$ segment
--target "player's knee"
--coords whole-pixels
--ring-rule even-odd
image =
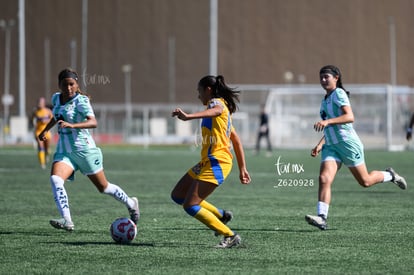
[[[184,200],[185,199],[181,198],[176,197],[172,192],[171,197],[171,199],[176,203],[180,205],[183,205],[184,201]]]
[[[319,181],[320,185],[324,186],[329,185],[332,183],[333,179],[333,177],[327,174],[322,173],[319,177]]]
[[[358,181],[359,185],[365,188],[367,188],[371,186],[371,183],[367,180],[363,178],[362,179],[358,179]]]
[[[200,211],[201,207],[200,205],[194,205],[190,206],[183,206],[185,211],[191,216],[194,216]]]

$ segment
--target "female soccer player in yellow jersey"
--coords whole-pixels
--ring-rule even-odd
[[[47,139],[43,140],[39,140],[38,136],[46,126],[53,117],[53,113],[46,105],[46,101],[44,97],[40,97],[38,101],[37,109],[33,113],[32,118],[34,126],[35,126],[34,131],[35,137],[37,144],[38,155],[38,159],[42,169],[45,169],[46,167],[47,158],[49,154],[49,141],[51,137],[50,131],[47,134]]]
[[[230,88],[225,84],[223,76],[218,76],[206,76],[201,79],[198,84],[198,96],[202,103],[207,106],[206,110],[199,112],[189,114],[177,107],[171,114],[184,121],[194,119],[202,119],[201,126],[202,138],[201,161],[191,168],[179,181],[176,185],[171,194],[172,200],[178,204],[182,205],[184,209],[187,213],[203,223],[218,234],[224,236],[223,240],[216,246],[219,248],[229,248],[237,246],[241,243],[241,237],[230,229],[226,224],[233,218],[232,212],[219,209],[205,200],[216,188],[222,184],[231,171],[233,158],[230,148],[232,143],[238,164],[239,172],[239,177],[242,184],[248,184],[251,180],[246,165],[242,143],[238,135],[232,125],[232,119],[231,115],[237,110],[238,92]]]

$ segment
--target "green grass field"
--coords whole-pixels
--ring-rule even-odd
[[[142,216],[137,237],[131,245],[116,245],[109,236],[109,226],[116,217],[127,216],[127,211],[120,203],[109,197],[98,193],[86,177],[77,172],[76,181],[65,183],[69,196],[75,231],[71,233],[54,229],[48,223],[49,219],[58,217],[49,182],[49,172],[41,170],[38,166],[34,149],[29,147],[11,148],[0,148],[1,191],[0,196],[0,274],[255,274],[412,274],[414,253],[414,184],[414,152],[394,152],[366,151],[367,169],[383,169],[391,165],[406,178],[410,187],[404,192],[391,183],[380,184],[368,189],[360,187],[346,168],[340,170],[333,187],[333,199],[330,210],[329,230],[321,231],[308,225],[303,218],[307,214],[315,214],[316,209],[319,160],[309,157],[310,150],[275,150],[272,157],[256,156],[250,151],[245,152],[253,183],[245,187],[239,183],[236,165],[227,181],[208,200],[222,208],[232,210],[236,218],[228,225],[242,236],[243,244],[240,248],[222,250],[213,247],[221,240],[170,200],[169,194],[174,185],[190,166],[199,160],[199,151],[186,147],[152,147],[148,149],[130,146],[126,147],[103,147],[106,173],[109,180],[120,185],[130,195],[139,197]],[[285,165],[280,176],[275,165],[279,157]]]

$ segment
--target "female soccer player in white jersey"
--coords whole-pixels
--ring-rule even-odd
[[[232,168],[232,161],[233,157],[230,148],[232,142],[239,169],[239,178],[242,184],[246,184],[250,183],[250,176],[247,170],[242,143],[232,124],[232,120],[231,116],[237,109],[236,101],[238,101],[238,92],[230,88],[225,84],[223,76],[206,76],[201,79],[198,84],[199,100],[206,106],[206,110],[199,112],[188,114],[179,108],[176,108],[171,115],[185,121],[193,119],[202,119],[201,125],[202,135],[201,160],[196,165],[189,169],[176,185],[171,193],[173,201],[181,205],[187,213],[203,223],[218,234],[224,236],[217,248],[231,248],[239,245],[241,241],[240,236],[234,232],[225,224],[232,219],[232,213],[218,208],[206,201],[206,199],[217,187],[221,185],[229,174]]]
[[[392,168],[388,168],[384,171],[374,171],[368,172],[365,164],[363,146],[353,127],[354,116],[348,96],[348,92],[343,88],[342,83],[341,73],[339,69],[332,65],[328,65],[321,68],[320,73],[320,84],[327,93],[321,103],[320,114],[322,119],[314,124],[315,131],[323,131],[324,135],[318,144],[311,150],[311,155],[315,157],[322,151],[319,180],[319,188],[317,208],[317,216],[310,215],[306,215],[305,219],[310,224],[317,227],[322,230],[327,229],[327,220],[330,201],[331,201],[331,186],[337,172],[343,163],[347,166],[355,178],[362,187],[369,187],[375,184],[383,182],[393,182],[402,189],[406,189],[407,185],[405,179],[396,173]]]
[[[118,186],[107,181],[103,169],[103,157],[101,151],[96,145],[87,128],[97,128],[97,121],[87,95],[80,91],[78,83],[78,76],[76,72],[70,69],[64,69],[59,73],[58,78],[59,87],[61,91],[56,93],[52,96],[53,112],[54,117],[45,128],[38,136],[40,140],[46,139],[46,134],[57,122],[58,128],[59,138],[53,160],[50,180],[56,204],[60,214],[61,218],[50,220],[50,224],[55,228],[70,231],[74,230],[74,225],[71,216],[68,197],[64,185],[65,179],[73,180],[75,171],[79,170],[91,180],[99,192],[110,195],[125,205],[129,212],[131,220],[137,223],[140,216],[138,203],[138,199],[134,197],[130,197]]]

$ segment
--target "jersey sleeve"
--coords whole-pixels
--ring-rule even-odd
[[[336,98],[335,96],[334,103],[339,107],[346,106],[350,106],[350,102],[348,96],[345,91],[341,89],[337,89],[336,94]]]
[[[214,98],[212,99],[208,102],[208,104],[207,109],[211,109],[218,105],[223,107],[225,106],[223,106],[221,101],[215,98]]]
[[[58,104],[60,94],[61,93],[57,92],[52,95],[52,99],[51,100],[53,108],[52,111],[52,116],[57,120],[59,120],[59,114],[58,116],[57,112],[59,105],[58,107],[59,102]]]
[[[57,104],[60,93],[57,92],[53,94],[51,100],[53,106],[54,108]]]
[[[82,115],[86,117],[91,116],[95,116],[94,112],[90,103],[90,101],[88,97],[83,95],[81,95],[78,102],[78,110]]]

